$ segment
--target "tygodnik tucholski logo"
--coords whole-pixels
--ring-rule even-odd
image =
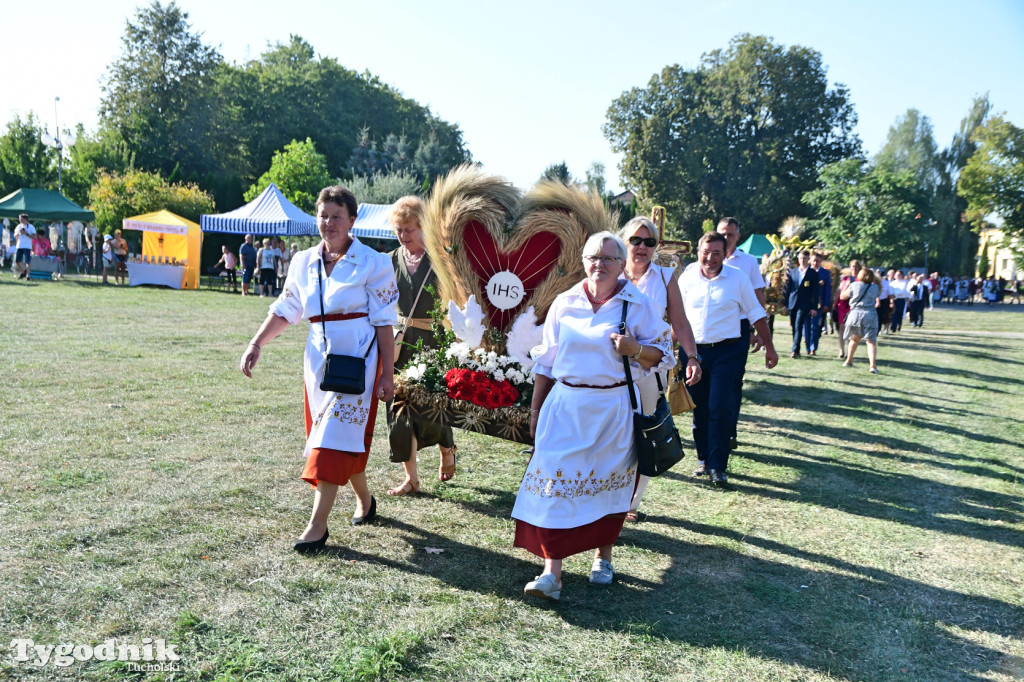
[[[108,639],[97,645],[62,643],[56,645],[50,644],[37,644],[31,639],[26,638],[14,639],[10,641],[11,659],[15,663],[33,665],[39,667],[50,665],[61,667],[70,666],[76,662],[96,661],[126,661],[128,670],[135,672],[144,671],[179,671],[183,668],[180,663],[180,655],[176,650],[179,645],[166,643],[164,639],[155,639],[147,637],[141,640],[141,644],[135,644]]]

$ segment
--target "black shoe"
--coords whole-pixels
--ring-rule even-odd
[[[329,530],[325,528],[325,533],[321,539],[313,541],[298,541],[293,545],[293,549],[297,552],[302,553],[308,553],[323,548],[329,536]]]
[[[724,485],[728,483],[728,480],[726,475],[723,471],[711,469],[709,473],[710,477],[710,480],[713,485]]]
[[[738,443],[737,438],[734,437],[730,439],[730,450],[736,450],[738,447]]]
[[[372,522],[376,515],[376,499],[371,495],[371,502],[369,510],[364,516],[352,516],[350,523],[354,526],[363,525]]]
[[[701,476],[706,475],[707,471],[706,467],[706,463],[701,460],[699,466],[693,471],[693,475],[698,477]]]

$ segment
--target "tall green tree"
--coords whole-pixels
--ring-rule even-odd
[[[539,180],[546,180],[560,183],[568,186],[573,184],[574,181],[566,163],[564,161],[549,165],[543,172]]]
[[[31,111],[23,121],[17,114],[7,125],[6,132],[0,138],[0,198],[21,188],[31,188],[56,189],[57,184],[56,151],[42,143],[41,138],[43,130]]]
[[[802,196],[817,186],[819,170],[829,164],[860,153],[860,141],[852,132],[857,120],[847,89],[842,84],[830,89],[820,53],[801,46],[783,48],[767,37],[744,34],[734,38],[727,49],[708,52],[695,70],[671,65],[652,77],[647,87],[630,89],[611,104],[603,130],[613,149],[623,154],[620,170],[625,183],[646,200],[665,206],[673,223],[680,225],[686,238],[698,239],[702,222],[729,214],[740,218],[746,232],[772,232],[784,216],[805,213]]]
[[[165,5],[155,0],[149,6],[138,9],[134,18],[126,22],[121,55],[109,68],[100,105],[101,126],[116,132],[130,147],[139,168],[161,171],[166,177],[176,172],[187,176],[230,167],[238,159],[231,152],[231,132],[219,115],[215,75],[224,64],[217,50],[203,43],[201,34],[192,32],[187,14],[173,1]]]
[[[270,183],[274,183],[286,198],[300,209],[311,214],[315,211],[316,198],[321,190],[334,182],[327,168],[326,158],[316,150],[314,143],[309,137],[304,142],[292,141],[281,151],[275,152],[270,169],[259,178],[246,192],[244,196],[245,201],[253,201]]]
[[[1003,221],[1001,227],[1005,238],[1003,246],[1012,250],[1018,262],[1024,262],[1024,129],[1017,127],[999,115],[992,118],[976,132],[974,139],[978,147],[968,161],[959,178],[958,192],[968,202],[967,215],[972,224],[979,230],[988,215],[995,214]]]
[[[835,251],[835,257],[841,261],[856,257],[866,259],[869,265],[903,265],[914,262],[923,256],[923,244],[925,240],[926,218],[921,212],[928,202],[928,195],[921,189],[914,173],[908,170],[898,171],[887,165],[872,167],[863,159],[850,158],[828,166],[821,173],[821,187],[804,194],[804,201],[812,208],[814,217],[807,225],[811,233],[827,247]]]
[[[931,214],[936,222],[934,230],[936,270],[958,274],[973,274],[974,258],[978,248],[978,237],[971,227],[970,221],[966,219],[967,201],[957,193],[957,184],[960,174],[977,147],[974,135],[985,122],[991,109],[987,94],[974,99],[970,111],[963,119],[949,146],[940,153],[939,180],[933,201]]]
[[[911,171],[917,176],[920,187],[929,194],[933,194],[939,178],[939,154],[934,137],[932,124],[929,118],[921,114],[917,109],[911,108],[890,127],[886,142],[874,159],[875,165],[888,165],[894,169]]]

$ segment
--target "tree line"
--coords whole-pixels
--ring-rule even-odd
[[[193,193],[182,205],[185,210],[202,205],[205,212],[235,209],[270,170],[273,161],[300,144],[299,154],[313,147],[323,163],[321,180],[359,178],[367,188],[396,172],[419,190],[453,166],[471,159],[458,126],[443,120],[371,74],[346,69],[333,58],[317,56],[309,43],[297,36],[268,48],[259,58],[240,64],[228,63],[214,47],[205,44],[176,3],[155,0],[126,22],[120,56],[110,65],[103,80],[98,129],[91,133],[78,126],[76,143],[65,152],[62,192],[81,205],[100,205],[111,195],[130,193],[140,180],[150,189],[154,178],[162,180],[164,194]],[[34,114],[12,120],[0,140],[0,191],[4,195],[21,187],[57,188],[57,152],[39,141],[44,128]],[[294,178],[300,185],[309,178]]]
[[[609,108],[603,132],[615,151],[624,154],[620,167],[623,181],[640,196],[642,210],[657,204],[666,206],[670,236],[695,240],[723,215],[738,217],[747,233],[773,234],[788,217],[805,218],[806,230],[841,260],[859,256],[877,264],[900,265],[923,262],[927,250],[936,269],[956,273],[973,273],[978,231],[993,212],[999,213],[1008,244],[1018,235],[1024,243],[1024,132],[998,116],[992,117],[987,95],[975,99],[948,147],[938,149],[929,119],[913,108],[894,122],[882,151],[869,160],[853,130],[858,118],[845,85],[830,86],[820,53],[802,46],[782,47],[765,36],[737,35],[726,49],[707,53],[695,69],[669,65],[646,84],[623,93]]]

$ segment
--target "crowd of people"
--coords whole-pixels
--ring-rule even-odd
[[[729,452],[735,448],[742,374],[750,349],[764,349],[767,369],[778,364],[763,302],[764,283],[754,259],[736,250],[740,235],[738,222],[730,218],[700,240],[697,259],[680,276],[652,262],[662,235],[651,221],[638,217],[616,234],[603,232],[590,236],[580,254],[585,278],[555,299],[543,324],[541,344],[533,349],[535,383],[530,411],[530,432],[535,444],[511,514],[515,521],[513,544],[534,554],[543,562],[539,575],[525,584],[524,592],[548,599],[560,598],[562,559],[581,552],[595,551],[589,581],[603,585],[613,581],[612,549],[627,519],[635,522],[648,481],[638,475],[633,439],[631,393],[641,412],[652,413],[678,357],[681,377],[695,397],[694,441],[700,463],[696,473],[718,486],[726,483]],[[251,377],[266,345],[292,323],[310,321],[303,366],[306,439],[301,477],[315,489],[309,521],[293,545],[298,553],[321,549],[329,538],[328,520],[340,487],[350,486],[357,502],[349,524],[360,525],[374,521],[378,508],[365,474],[379,402],[386,403],[391,461],[402,464],[404,477],[386,493],[394,497],[414,495],[421,489],[417,455],[423,448],[439,445],[438,480],[449,481],[456,473],[456,447],[449,427],[393,410],[394,370],[409,358],[408,345],[396,347],[396,341],[432,343],[429,318],[436,276],[424,246],[422,201],[412,196],[397,201],[390,218],[401,245],[390,254],[377,253],[350,233],[357,214],[357,201],[347,189],[328,186],[318,195],[316,214],[321,243],[294,255],[280,294],[240,358],[241,373]],[[624,362],[639,380],[628,382]]]
[[[238,249],[238,254],[233,253],[228,245],[222,245],[221,258],[206,271],[213,277],[225,276],[232,291],[239,293],[239,268],[241,272],[241,287],[240,292],[242,296],[250,295],[250,289],[255,281],[259,297],[278,296],[283,289],[292,259],[299,250],[298,244],[293,243],[289,246],[283,238],[275,237],[266,237],[257,245],[252,234],[246,234]]]

